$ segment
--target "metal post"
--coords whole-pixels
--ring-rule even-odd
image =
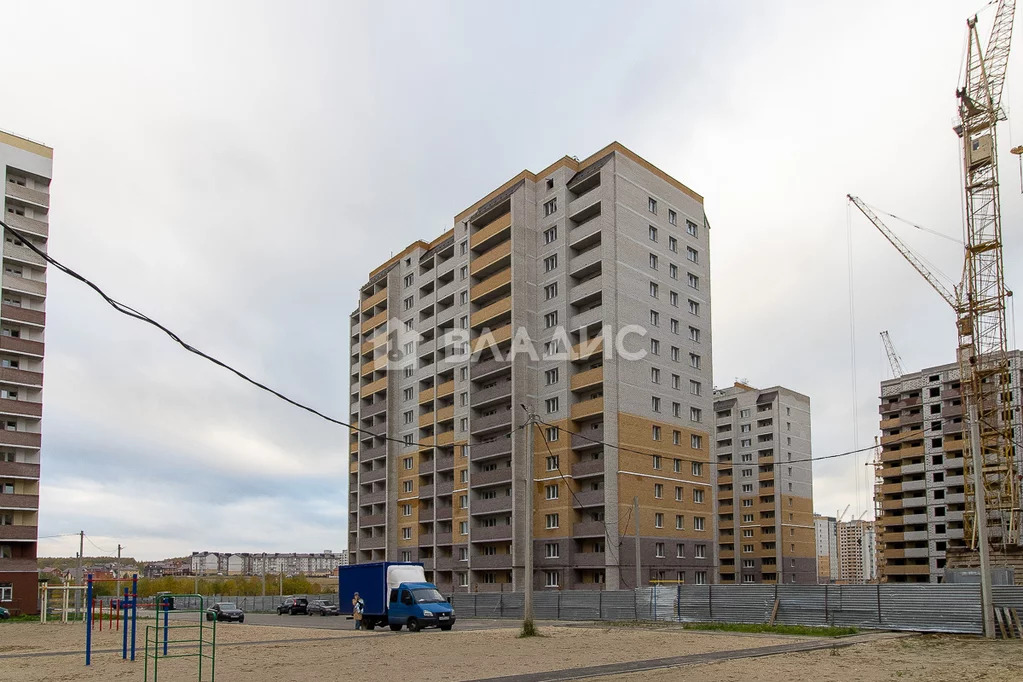
[[[634,496],[633,503],[633,507],[635,546],[635,587],[638,591],[642,583],[641,572],[641,556],[640,533],[640,524],[639,513],[638,496]]]
[[[265,599],[266,595],[266,554],[264,551],[262,558],[261,570],[262,586],[262,595]]]
[[[92,578],[92,574],[89,574],[87,583],[86,598],[86,606],[87,610],[86,621],[86,666],[91,666],[92,612],[91,608],[93,592]]]
[[[992,589],[990,567],[988,525],[983,478],[979,416],[975,401],[971,401],[969,408],[970,432],[970,446],[973,470],[974,500],[975,513],[974,525],[978,532],[978,536],[981,582],[981,602],[983,621],[984,637],[993,639],[995,635]]]
[[[137,574],[133,574],[132,585],[131,625],[130,661],[134,662],[136,653],[136,624],[137,618],[138,580]]]
[[[80,533],[80,548],[77,559],[77,569],[74,584],[77,585],[82,585],[84,577],[82,564],[84,548],[84,529]],[[76,614],[80,613],[80,602],[81,598],[80,591],[76,590],[75,593],[75,608]]]
[[[127,660],[128,636],[127,609],[128,595],[128,587],[123,589],[124,596],[123,601],[120,603],[119,614],[123,611],[125,615],[124,622],[125,627],[123,628],[122,639],[122,660]]]
[[[164,612],[164,621],[163,644],[163,655],[168,656],[168,650],[169,630],[168,632],[169,624],[169,598],[165,597],[161,599]]]
[[[525,566],[524,573],[524,617],[523,630],[532,629],[534,612],[533,603],[533,576],[534,568],[533,545],[533,530],[534,516],[533,501],[535,442],[535,434],[533,430],[534,420],[534,415],[530,413],[524,430],[527,440],[527,458],[525,475],[524,506],[526,518]]]

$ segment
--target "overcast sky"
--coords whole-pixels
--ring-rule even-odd
[[[342,418],[347,414],[348,317],[369,269],[417,238],[432,239],[450,227],[454,215],[523,169],[539,170],[565,154],[585,157],[616,139],[705,196],[712,232],[714,382],[724,387],[739,377],[760,388],[780,384],[811,396],[815,456],[870,445],[878,431],[879,380],[890,375],[877,334],[888,328],[909,371],[954,360],[953,314],[865,220],[847,209],[846,192],[936,230],[959,236],[962,224],[958,142],[951,130],[966,18],[982,1],[822,2],[334,3],[53,3],[0,1],[5,52],[0,127],[54,146],[50,253],[199,346],[301,400]],[[87,531],[86,556],[116,549],[145,560],[187,554],[194,550],[321,551],[346,547],[346,432],[266,395],[175,346],[158,332],[115,313],[86,288],[51,269],[49,284],[40,536]],[[1021,280],[1020,180],[1010,123],[1023,72],[1018,48],[1010,62],[1005,99],[1011,119],[1000,127],[1008,286]],[[820,513],[859,515],[871,506],[866,456],[825,461],[815,465],[815,507]],[[961,248],[893,223],[911,244],[958,281]],[[851,218],[857,392],[853,395],[847,232]],[[77,537],[41,539],[40,556],[75,554]]]

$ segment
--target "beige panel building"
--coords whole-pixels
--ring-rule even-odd
[[[0,605],[18,613],[37,614],[37,552],[43,369],[46,289],[46,263],[10,231],[4,229],[2,291],[0,310],[0,418],[4,426],[0,433]],[[41,250],[45,250],[48,237],[49,188],[52,171],[52,148],[0,130],[0,167],[4,172],[3,221]]]
[[[351,318],[351,420],[365,431],[350,434],[349,549],[351,561],[406,560],[423,562],[431,579],[445,590],[490,591],[522,589],[526,544],[533,537],[534,585],[546,589],[613,589],[635,586],[634,529],[639,524],[642,582],[665,580],[705,583],[715,580],[715,469],[711,466],[712,382],[709,230],[701,196],[616,142],[581,161],[566,156],[538,173],[523,171],[456,216],[452,230],[431,242],[416,242],[370,273]],[[524,404],[540,415],[546,425],[530,433],[519,429],[526,416]],[[525,486],[532,485],[533,505],[527,508]],[[536,451],[529,471],[529,437]],[[639,519],[632,513],[634,497],[639,499]]]
[[[848,584],[862,584],[877,581],[876,560],[875,523],[869,520],[853,520],[846,522],[838,522],[837,527],[839,554],[839,570],[841,582]]]

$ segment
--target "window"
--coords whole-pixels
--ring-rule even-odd
[[[409,446],[413,445],[414,441],[414,436],[411,434],[405,434],[403,437],[403,441],[404,445]]]
[[[408,517],[412,515],[412,505],[408,503],[402,504],[402,516]]]
[[[559,515],[556,513],[552,514],[547,514],[545,517],[545,524],[547,529],[555,529],[559,528]]]
[[[700,462],[691,462],[691,472],[693,476],[700,477],[703,475],[703,464]]]
[[[695,558],[702,559],[706,558],[706,544],[696,544],[695,547]]]
[[[403,415],[404,424],[409,424],[413,423],[414,419],[414,412],[410,410],[404,412]]]
[[[660,455],[652,455],[652,468],[655,470],[660,470],[662,466],[662,459]],[[657,440],[659,440],[659,427],[655,427],[653,428],[658,429],[657,433]]]
[[[670,321],[670,329],[671,333],[675,334],[679,334],[679,321],[673,317]]]
[[[700,342],[700,329],[690,326],[689,329],[689,339],[695,342]]]
[[[699,316],[700,312],[700,303],[696,301],[689,298],[688,303],[689,312],[695,316]]]
[[[549,386],[559,383],[559,368],[553,368],[545,371],[545,384]]]
[[[650,240],[655,242],[658,241],[658,232],[657,228],[652,225],[648,227],[648,236]]]
[[[557,198],[555,197],[544,203],[543,207],[544,215],[545,217],[551,215],[557,211]]]
[[[677,458],[673,459],[673,471],[676,473],[681,473],[682,469],[682,460]],[[675,432],[680,436],[682,434],[679,432]]]
[[[404,310],[410,310],[414,305],[414,296],[410,296],[405,298],[403,302]]]
[[[469,531],[469,525],[468,521],[459,521],[459,531],[460,535],[464,536],[468,535]]]
[[[559,488],[558,484],[545,485],[545,500],[555,500],[559,499]]]
[[[553,312],[545,314],[544,318],[544,322],[545,328],[550,328],[555,327],[558,323],[558,311],[553,311]]]
[[[406,457],[403,461],[403,465],[405,470],[413,470],[414,461],[412,457]]]
[[[13,583],[0,583],[0,602],[9,602],[13,601]]]
[[[657,483],[654,486],[654,495],[655,499],[661,499],[663,496],[663,484]]]
[[[678,266],[670,262],[669,267],[669,275],[671,279],[678,279]]]
[[[655,384],[659,384],[660,382],[661,373],[659,368],[651,368],[651,381]]]
[[[684,519],[683,515],[676,515],[675,520],[675,526],[676,530],[684,530]]]
[[[745,523],[752,523],[754,520],[754,515],[752,514],[743,514],[742,517],[742,522]]]
[[[651,400],[651,408],[653,412],[657,413],[661,413],[661,400],[658,396],[653,396]]]
[[[704,490],[693,488],[693,502],[700,504],[704,503]]]
[[[550,398],[545,400],[545,409],[548,414],[552,414],[558,412],[559,408],[559,398],[555,397],[556,398]]]
[[[671,383],[672,389],[680,390],[680,383],[681,379],[680,375],[672,374],[672,379]]]
[[[545,554],[545,558],[551,559],[555,559],[560,557],[560,545],[557,543],[545,543],[544,548]]]
[[[689,355],[690,362],[690,366],[695,369],[701,369],[701,359],[700,355],[691,353]]]
[[[549,190],[553,189],[554,185],[554,179],[549,177],[546,181],[546,186],[547,190]]]
[[[460,291],[459,295],[460,305],[468,305],[468,291]]]
[[[743,499],[742,502],[742,507],[747,508],[752,507],[753,505],[753,500],[751,499]]]
[[[654,198],[650,197],[648,199],[648,209],[650,213],[657,214],[657,202]]]
[[[467,406],[469,401],[468,398],[468,392],[461,392],[460,395],[460,402],[461,406]]]
[[[403,550],[401,553],[401,561],[406,562],[411,562],[412,556],[411,550]]]
[[[462,562],[468,561],[469,555],[468,551],[468,547],[459,547],[459,561],[464,561]]]
[[[414,394],[414,387],[408,387],[403,390],[403,398],[405,401],[409,401],[413,400]]]
[[[677,225],[677,215],[676,211],[672,209],[668,209],[668,220],[669,224],[673,225]]]
[[[544,259],[544,266],[545,272],[550,272],[556,269],[558,264],[558,258],[557,254],[553,254]]]
[[[698,263],[698,254],[697,250],[691,247],[687,247],[687,259],[691,262]]]
[[[675,418],[681,418],[681,403],[677,402],[672,402],[672,413]]]
[[[660,343],[658,339],[650,339],[650,350],[651,354],[655,355],[659,355]]]
[[[650,324],[653,326],[659,326],[659,312],[654,310],[650,310]]]
[[[654,282],[650,282],[649,287],[650,296],[654,298],[658,298],[658,294],[659,290],[658,284]]]
[[[544,243],[549,244],[557,240],[558,235],[557,226],[555,225],[548,229],[543,232]]]
[[[693,517],[693,528],[697,531],[701,531],[705,530],[705,517]]]
[[[555,471],[559,469],[559,455],[554,455],[552,456],[546,456],[546,471]]]
[[[673,429],[672,436],[673,445],[678,446],[681,444],[681,432]],[[680,465],[680,460],[675,459],[675,471],[678,472]]]
[[[548,427],[546,430],[546,438],[548,442],[554,442],[558,441],[560,433],[560,429],[557,427]]]
[[[688,285],[692,288],[698,290],[699,288],[699,278],[691,273],[687,273]]]
[[[403,482],[403,493],[413,493],[413,481],[408,480]]]
[[[697,396],[701,396],[701,383],[698,381],[690,380],[690,391],[691,395]]]
[[[459,496],[459,509],[468,509],[468,495],[463,494]]]
[[[751,431],[751,424],[746,423],[748,424],[741,424],[740,427],[740,433],[747,433]]]
[[[559,573],[556,571],[544,571],[545,579],[545,587],[555,588],[559,587]]]
[[[676,362],[680,362],[680,348],[673,346],[670,349],[670,356],[672,361]]]
[[[557,282],[544,286],[544,294],[545,300],[551,300],[557,297],[558,293],[558,286]]]
[[[691,221],[687,220],[687,233],[691,236],[698,237],[698,232],[697,225]]]
[[[655,528],[663,528],[663,513],[655,513]]]
[[[702,449],[702,436],[693,434],[691,437],[691,449]]]
[[[690,407],[690,421],[698,423],[702,421],[702,411],[700,408]]]
[[[404,287],[408,288],[413,285],[414,281],[414,274],[409,274],[404,277]]]
[[[464,255],[467,253],[468,247],[468,243],[466,240],[462,240],[464,241],[460,242],[459,249],[460,255]]]
[[[412,527],[406,527],[402,529],[402,540],[412,540]]]
[[[468,469],[464,469],[460,471],[460,482],[463,483],[467,483],[468,481]]]
[[[753,491],[753,485],[751,484],[742,484],[742,489],[741,489],[743,493],[752,493]]]
[[[684,544],[678,542],[676,552],[676,558],[685,558],[685,553]]]
[[[744,409],[740,410],[740,418],[749,418],[750,416],[750,409],[746,408],[748,409]]]
[[[675,307],[678,307],[678,293],[672,290],[669,294],[669,304]]]
[[[656,542],[655,545],[655,556],[658,558],[664,558],[665,544],[662,542]]]
[[[695,584],[699,585],[703,585],[707,584],[707,571],[696,571],[694,579]]]
[[[656,254],[651,253],[649,256],[649,268],[656,270],[658,269],[658,258]]]

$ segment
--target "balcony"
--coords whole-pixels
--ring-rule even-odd
[[[472,259],[470,265],[471,273],[474,277],[481,278],[485,278],[510,265],[511,245],[511,240],[507,240],[499,245],[483,254]]]
[[[470,395],[470,402],[475,407],[480,408],[496,402],[502,401],[506,402],[510,399],[512,390],[512,382],[509,380],[502,380],[493,386],[472,391]]]
[[[380,399],[367,406],[362,406],[360,409],[360,418],[370,418],[387,411],[387,399]]]
[[[443,506],[438,506],[435,511],[436,516],[436,520],[441,521],[450,521],[453,516],[453,507],[450,505]]]
[[[386,323],[388,318],[388,311],[385,310],[363,322],[362,323],[360,328],[363,335]]]
[[[440,408],[436,412],[436,420],[441,423],[453,421],[454,417],[454,406],[452,405]]]
[[[386,501],[386,491],[375,491],[377,492],[364,493],[360,493],[358,500],[360,504],[364,505],[377,504],[382,503]]]
[[[595,356],[603,354],[604,346],[604,341],[602,337],[597,337],[582,341],[571,349],[571,360],[574,362],[580,362],[589,360]]]
[[[436,484],[436,493],[438,496],[451,495],[454,488],[454,479],[439,479]]]
[[[38,506],[39,496],[26,494],[6,494],[0,493],[0,509],[14,509],[37,510]]]
[[[359,521],[359,527],[383,526],[386,522],[386,514],[360,514]]]
[[[471,473],[471,485],[475,488],[489,485],[506,484],[511,483],[512,479],[512,468],[509,466],[499,466],[495,469],[487,471],[475,471]]]
[[[48,237],[48,223],[28,217],[7,213],[4,219],[7,224],[20,231],[32,234],[36,236]]]
[[[438,471],[445,471],[450,470],[454,468],[454,455],[449,455],[447,456],[442,456],[437,459],[437,467],[436,467]]]
[[[442,532],[436,533],[436,545],[452,545],[452,533],[449,531],[446,532]]]
[[[572,375],[570,383],[572,392],[584,391],[603,384],[603,365]]]
[[[481,461],[498,457],[506,457],[510,455],[512,451],[512,443],[511,438],[503,435],[499,435],[493,441],[487,442],[470,444],[469,448],[470,458],[474,461]]]
[[[604,428],[602,424],[597,428],[586,428],[579,432],[571,434],[571,448],[574,450],[585,450],[591,448],[603,447],[599,441],[603,441],[604,437]]]
[[[7,540],[21,540],[36,541],[38,533],[38,526],[0,525],[0,541]]]
[[[512,217],[510,212],[499,217],[472,234],[470,238],[470,248],[475,251],[481,249],[491,248],[499,243],[500,241],[510,239]]]
[[[435,464],[436,460],[430,459],[422,458],[419,463],[418,469],[418,473],[423,474],[430,474],[434,473]]]
[[[569,291],[569,302],[573,305],[581,305],[591,301],[595,301],[601,297],[603,292],[603,277],[597,276],[571,287]]]
[[[452,395],[455,387],[455,383],[453,379],[441,384],[437,389],[437,397],[444,397]]]
[[[388,377],[385,376],[377,380],[361,386],[360,389],[360,396],[364,397],[369,395],[373,395],[387,389]],[[2,348],[2,337],[0,337],[0,348]]]
[[[569,275],[576,279],[584,279],[590,275],[601,271],[602,267],[602,249],[599,245],[571,258],[569,262]]]
[[[571,497],[575,508],[580,508],[604,506],[605,500],[605,490],[602,488],[598,490],[588,490],[580,491]]]
[[[568,329],[571,332],[593,327],[598,328],[604,323],[604,311],[603,306],[598,306],[571,316]]]
[[[433,425],[434,421],[435,414],[432,410],[420,416],[418,422],[418,426],[421,428]]]
[[[42,358],[44,354],[44,343],[8,336],[0,336],[0,350],[4,350],[8,351]]]
[[[511,340],[512,332],[511,324],[507,324],[496,329],[486,331],[472,342],[472,352],[476,353],[490,347],[498,346]]]
[[[378,304],[386,301],[387,295],[387,289],[385,288],[372,295],[362,301],[360,309],[363,312],[367,311],[373,308]]]
[[[493,414],[482,416],[475,416],[471,418],[470,423],[471,431],[473,434],[486,432],[501,429],[510,430],[512,422],[512,411],[508,409],[499,409]],[[473,450],[475,446],[469,448]]]
[[[603,475],[605,470],[605,461],[602,457],[597,459],[588,459],[577,462],[572,465],[571,474],[573,478],[584,478],[599,475]]]
[[[500,296],[507,296],[511,290],[511,268],[509,267],[487,278],[470,289],[470,298],[474,303],[480,299],[487,299]]]
[[[604,409],[604,401],[603,396],[587,400],[575,404],[571,406],[571,419],[576,420],[580,420],[603,415]]]
[[[470,323],[473,328],[479,328],[485,326],[490,326],[491,322],[510,317],[512,300],[510,296],[495,302],[472,314]]]
[[[500,372],[507,372],[511,370],[512,364],[504,359],[493,358],[485,361],[475,363],[470,365],[470,371],[473,380],[478,380],[484,377]]]
[[[0,446],[5,445],[39,448],[41,443],[41,435],[38,433],[20,431],[0,430]]]
[[[480,526],[476,526],[471,529],[471,538],[472,542],[478,542],[504,540],[512,540],[512,526],[509,524],[501,524],[494,526],[486,527]]]
[[[434,486],[431,484],[421,484],[419,487],[418,497],[421,499],[426,499],[434,497]]]
[[[358,547],[360,550],[381,549],[385,548],[385,537],[383,535],[375,537],[359,537],[358,542]]]
[[[512,555],[508,553],[503,554],[485,555],[476,555],[471,558],[471,570],[483,570],[504,569],[509,570],[513,568],[513,562]],[[476,539],[474,534],[474,540]]]
[[[384,467],[360,472],[360,483],[369,483],[386,480],[387,472],[387,468]]]
[[[597,521],[586,521],[573,524],[573,537],[604,537],[607,531],[603,522]]]
[[[7,476],[13,477],[38,479],[40,475],[40,465],[36,464],[13,462],[0,462],[0,478]]]
[[[15,384],[34,387],[41,387],[43,380],[43,373],[9,368],[0,368],[0,382],[10,383]]]
[[[25,246],[16,246],[12,243],[4,242],[3,257],[5,261],[15,261],[41,267],[45,267],[46,261],[40,256]]]
[[[45,208],[49,206],[49,195],[47,192],[31,188],[12,182],[5,182],[7,196],[16,198],[28,203]]]
[[[512,502],[513,498],[509,495],[498,495],[498,497],[490,499],[475,499],[470,502],[470,514],[474,515],[489,514],[506,511],[510,513],[512,509]]]
[[[604,552],[574,552],[571,558],[571,564],[573,568],[603,568],[606,564],[606,557]]]
[[[42,411],[42,404],[23,400],[7,399],[0,399],[0,413],[10,415],[16,415],[34,417],[41,417]]]

